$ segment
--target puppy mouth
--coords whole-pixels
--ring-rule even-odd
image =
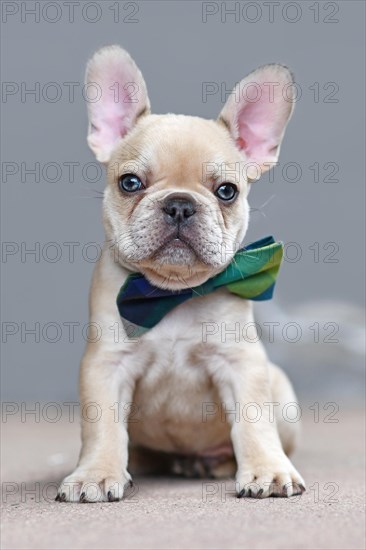
[[[162,253],[169,253],[170,250],[174,256],[174,251],[181,251],[186,250],[192,254],[196,257],[198,256],[197,252],[194,247],[189,240],[184,237],[178,230],[175,234],[171,235],[167,238],[164,241],[154,252],[151,257],[152,260],[159,260]]]
[[[187,246],[192,248],[190,244],[180,237],[175,237],[169,241],[168,242],[167,244],[169,244],[172,246],[180,247],[183,246]]]
[[[168,288],[172,290],[177,290],[202,284],[210,277],[222,269],[221,265],[214,265],[209,262],[209,257],[205,258],[203,244],[195,234],[187,235],[179,228],[174,228],[163,240],[159,242],[154,250],[149,256],[139,260],[136,264],[140,270],[149,280],[153,284],[162,288]]]

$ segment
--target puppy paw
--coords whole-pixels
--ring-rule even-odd
[[[79,502],[83,503],[110,502],[121,500],[127,488],[132,485],[131,477],[126,471],[125,474],[104,472],[100,470],[88,470],[83,468],[75,470],[75,472],[64,479],[60,486],[55,500],[61,502]]]
[[[267,498],[271,496],[278,497],[289,497],[302,494],[305,490],[305,482],[299,473],[292,467],[284,467],[284,465],[279,464],[270,466],[266,468],[252,468],[237,475],[236,482],[237,498],[247,497],[260,498]]]

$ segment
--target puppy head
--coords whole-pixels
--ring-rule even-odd
[[[217,121],[181,115],[151,115],[146,86],[141,73],[129,55],[117,45],[100,49],[88,64],[86,77],[87,83],[98,91],[98,99],[88,102],[89,124],[88,143],[99,161],[107,165],[108,182],[104,200],[104,221],[107,237],[113,243],[114,255],[120,263],[133,271],[140,271],[155,285],[173,290],[200,285],[227,266],[240,246],[248,227],[249,211],[247,200],[249,181],[256,179],[277,162],[281,141],[293,108],[291,75],[285,67],[278,65],[264,66],[248,76],[235,87]]]

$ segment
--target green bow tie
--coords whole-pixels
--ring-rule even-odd
[[[244,299],[257,300],[266,300],[272,298],[275,283],[283,256],[283,247],[282,243],[274,241],[273,237],[267,237],[247,246],[237,252],[228,267],[222,272],[208,280],[200,286],[174,291],[161,289],[150,284],[142,274],[136,273],[129,275],[125,283],[121,288],[117,298],[117,305],[124,327],[134,325],[133,336],[139,336],[156,325],[171,310],[187,300],[199,296],[203,296],[213,292],[217,289],[225,287],[228,291]],[[132,334],[130,329],[127,334]]]

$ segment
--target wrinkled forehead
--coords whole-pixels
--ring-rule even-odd
[[[156,182],[162,182],[186,185],[205,183],[208,178],[220,181],[232,180],[234,176],[225,177],[226,172],[234,171],[236,166],[243,161],[242,157],[238,152],[226,128],[218,122],[180,115],[150,115],[141,120],[116,150],[111,160],[111,164],[120,172],[149,176]]]

